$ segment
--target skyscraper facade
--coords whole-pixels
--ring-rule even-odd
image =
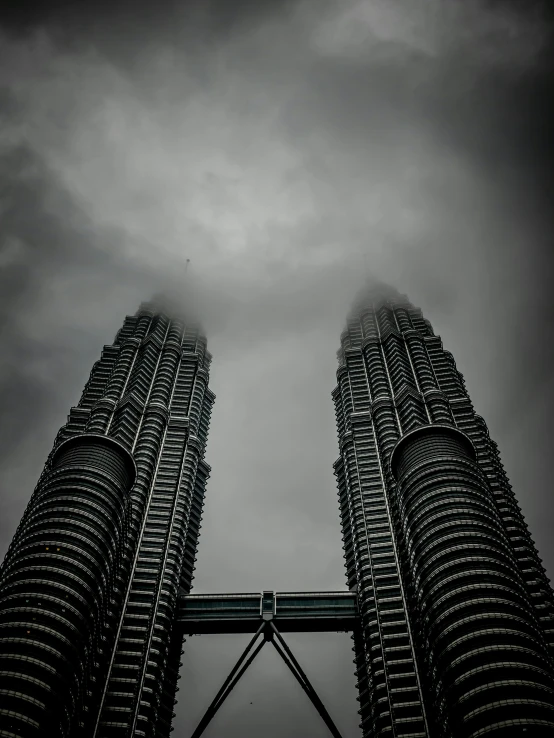
[[[170,733],[182,643],[181,630],[175,626],[178,593],[187,594],[191,589],[206,481],[211,468],[203,461],[214,394],[208,388],[210,357],[200,328],[174,316],[175,312],[160,300],[142,305],[136,315],[127,317],[113,344],[105,346],[78,403],[61,430],[0,570],[0,736],[67,738],[126,738],[131,736],[166,737]]]
[[[481,736],[554,736],[554,597],[547,578],[484,420],[476,414],[454,361],[419,309],[385,286],[363,292],[350,314],[342,336],[334,398],[340,451],[335,467],[339,494],[348,585],[357,590],[361,621],[353,636],[363,736],[404,738],[477,738]]]

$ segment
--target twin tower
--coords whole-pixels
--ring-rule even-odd
[[[112,345],[105,346],[79,401],[61,430],[0,569],[0,737],[7,738],[166,738],[170,735],[184,635],[207,632],[250,632],[262,642],[248,660],[244,653],[195,733],[198,737],[263,643],[273,642],[335,737],[340,735],[281,634],[295,630],[344,630],[352,632],[363,737],[370,738],[457,738],[554,736],[554,596],[484,420],[475,412],[454,361],[419,310],[394,291],[380,288],[363,293],[348,318],[338,354],[337,388],[333,389],[340,453],[334,467],[338,485],[348,591],[323,595],[268,592],[250,595],[190,595],[206,484],[211,468],[203,461],[214,396],[207,385],[211,356],[200,331],[156,302],[144,305],[123,324]]]

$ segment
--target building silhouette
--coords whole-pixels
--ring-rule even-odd
[[[554,735],[553,593],[485,423],[474,410],[453,359],[422,314],[402,296],[382,285],[362,292],[348,319],[338,354],[337,386],[333,392],[341,456],[335,464],[340,500],[348,586],[357,591],[361,623],[354,636],[363,736],[448,737]]]
[[[353,639],[363,738],[508,738],[554,735],[554,596],[485,423],[475,412],[453,360],[418,309],[390,288],[377,286],[360,294],[341,337],[335,402],[340,454],[335,464],[343,532],[348,591],[190,594],[206,483],[210,469],[203,459],[214,396],[207,386],[210,355],[198,326],[184,322],[169,303],[159,298],[126,319],[113,344],[105,347],[78,402],[59,434],[0,570],[0,738],[167,738],[170,734],[184,636],[215,633],[249,633],[253,636],[192,735],[199,737],[266,642],[276,649],[334,737],[341,735],[282,635],[291,632],[350,632]]]
[[[135,316],[127,317],[113,344],[105,346],[76,407],[71,409],[67,423],[59,432],[41,478],[20,523],[0,571],[0,736],[103,736],[169,736],[181,652],[182,630],[174,628],[178,593],[190,592],[206,481],[210,470],[203,458],[214,396],[207,386],[210,360],[205,338],[194,325],[187,325],[158,302],[142,305]]]

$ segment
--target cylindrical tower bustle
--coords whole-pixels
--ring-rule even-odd
[[[63,738],[76,730],[87,695],[88,682],[105,637],[104,632],[126,531],[130,490],[137,475],[133,458],[123,445],[106,436],[87,434],[74,437],[61,444],[53,455],[50,470],[44,475],[0,581],[0,736]]]
[[[416,599],[433,690],[438,696],[439,723],[447,725],[454,738],[477,738],[481,736],[551,736],[554,732],[554,681],[544,638],[538,624],[484,475],[477,463],[473,445],[466,435],[452,426],[426,425],[406,434],[398,442],[391,456],[391,470],[396,479],[400,520]]]

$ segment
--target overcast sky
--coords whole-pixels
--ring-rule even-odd
[[[340,331],[354,293],[368,276],[388,281],[421,306],[462,370],[475,406],[488,423],[550,575],[554,575],[553,507],[551,475],[552,350],[552,135],[551,24],[539,4],[444,0],[216,0],[190,3],[159,0],[143,8],[130,0],[90,3],[32,2],[26,15],[1,11],[0,60],[0,403],[0,554],[4,554],[58,429],[78,397],[103,344],[111,342],[124,317],[159,289],[193,290],[214,357],[210,385],[217,395],[206,458],[212,467],[197,565],[195,591],[324,590],[345,588],[337,501],[332,464],[338,454],[331,397]],[[207,731],[206,737],[324,738],[327,730],[272,648],[263,651]],[[346,635],[287,638],[346,738],[358,736],[351,643]],[[203,637],[187,641],[174,737],[187,738],[241,651],[244,638]],[[185,284],[185,259],[191,261]]]

